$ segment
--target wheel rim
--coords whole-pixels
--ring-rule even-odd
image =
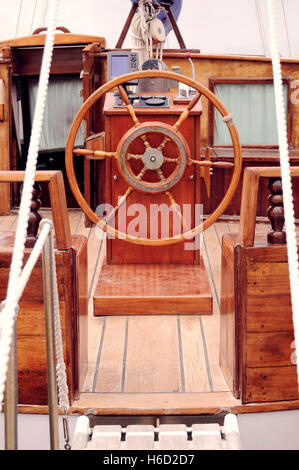
[[[69,183],[75,198],[79,205],[91,222],[98,225],[104,231],[108,233],[113,237],[128,241],[135,244],[155,246],[173,244],[191,239],[211,226],[222,214],[230,203],[238,184],[241,172],[242,160],[242,156],[240,142],[237,130],[228,111],[216,96],[207,88],[195,81],[187,77],[172,72],[164,71],[154,71],[148,71],[136,72],[124,75],[106,83],[94,92],[82,105],[74,119],[69,132],[66,145],[66,170]],[[105,93],[127,81],[134,80],[138,78],[148,78],[165,78],[186,84],[196,90],[213,104],[223,117],[229,131],[232,140],[234,155],[234,169],[230,184],[222,200],[215,210],[201,223],[195,227],[180,234],[175,236],[156,239],[137,237],[121,232],[110,226],[100,217],[93,211],[86,201],[80,190],[76,179],[73,162],[73,153],[76,136],[82,121],[92,105],[102,97]]]

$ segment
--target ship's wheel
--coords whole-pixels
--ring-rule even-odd
[[[137,244],[150,245],[163,245],[177,243],[194,237],[214,223],[224,211],[230,202],[237,187],[241,171],[242,158],[239,137],[231,116],[224,106],[212,92],[197,82],[187,77],[166,71],[156,71],[150,70],[123,75],[103,85],[86,100],[75,117],[69,132],[66,148],[66,169],[70,186],[79,205],[90,220],[112,236]],[[188,117],[191,111],[202,96],[206,97],[219,111],[227,125],[232,141],[234,156],[233,172],[230,184],[221,202],[211,215],[206,218],[202,223],[190,229],[185,222],[171,191],[174,186],[181,180],[187,167],[191,165],[208,166],[214,166],[210,160],[197,160],[191,155],[187,141],[179,130],[180,126]],[[109,223],[132,191],[138,191],[146,194],[150,197],[158,193],[165,193],[168,198],[169,203],[180,218],[182,230],[180,234],[157,239],[136,237],[129,234],[120,232]],[[122,84],[129,81],[143,78],[163,78],[183,83],[193,88],[196,92],[192,99],[181,114],[175,124],[171,125],[161,122],[140,122]],[[132,119],[132,127],[122,137],[115,152],[95,151],[74,148],[77,133],[82,121],[93,105],[105,94],[117,87]],[[119,172],[128,185],[127,189],[112,212],[105,219],[97,215],[86,201],[79,188],[75,175],[73,162],[74,154],[81,155],[92,153],[96,159],[113,158],[117,160]],[[142,150],[137,154],[131,152],[132,146],[136,141],[142,141]],[[169,144],[173,150],[171,156],[166,156],[164,150]],[[138,161],[137,169],[132,163]],[[167,163],[167,173],[163,170]],[[152,141],[160,143],[152,145]]]

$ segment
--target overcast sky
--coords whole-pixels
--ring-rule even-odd
[[[267,0],[183,0],[182,10],[178,20],[178,24],[187,47],[200,49],[204,53],[236,53],[269,55]],[[131,6],[130,0],[60,0],[58,25],[65,26],[74,33],[92,34],[105,37],[108,47],[114,47],[116,43]],[[35,28],[46,25],[50,0],[0,0],[0,40],[31,34]],[[276,0],[280,34],[280,48],[282,56],[299,55],[299,30],[298,26],[299,8],[299,0]],[[167,38],[166,47],[179,47],[172,31]],[[128,34],[124,47],[131,47],[130,34]]]

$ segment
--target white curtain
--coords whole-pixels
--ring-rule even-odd
[[[13,115],[15,126],[17,143],[19,152],[21,155],[21,145],[23,144],[24,140],[23,116],[22,113],[22,105],[20,96],[18,96],[18,86],[15,80],[13,78],[12,85],[12,94],[11,92],[12,102]]]
[[[82,88],[82,80],[78,77],[67,77],[59,76],[50,78],[46,105],[41,138],[40,147],[40,151],[51,151],[64,150],[68,134],[71,124],[82,103],[82,97],[79,95]],[[38,79],[34,78],[28,80],[29,100],[31,123],[33,119],[38,87]],[[82,124],[77,135],[75,146],[82,146],[84,142],[83,129]]]
[[[215,94],[225,106],[229,112],[233,114],[233,119],[238,131],[242,145],[278,145],[278,139],[276,119],[274,91],[272,83],[252,83],[248,84],[236,83],[220,83],[215,85]],[[231,139],[226,125],[222,120],[220,113],[215,108],[214,121],[214,145],[231,145]],[[288,88],[287,84],[284,84],[284,97],[287,111]]]

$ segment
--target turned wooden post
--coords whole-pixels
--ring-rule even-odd
[[[275,177],[270,177],[268,183],[268,188],[270,192],[270,196],[268,197],[268,201],[270,205],[267,210],[267,214],[271,224],[272,230],[268,233],[267,237],[268,243],[273,244],[286,244],[286,233],[283,229],[284,223],[285,222],[284,215],[283,199],[282,188],[282,183],[281,178]]]
[[[41,188],[39,184],[35,182],[32,195],[32,201],[30,207],[30,211],[27,230],[27,236],[25,244],[25,248],[33,248],[35,244],[37,239],[37,235],[39,224],[42,219],[41,215],[38,212],[39,207],[40,209],[41,202],[39,198],[41,194]],[[22,186],[21,191],[22,191]]]

